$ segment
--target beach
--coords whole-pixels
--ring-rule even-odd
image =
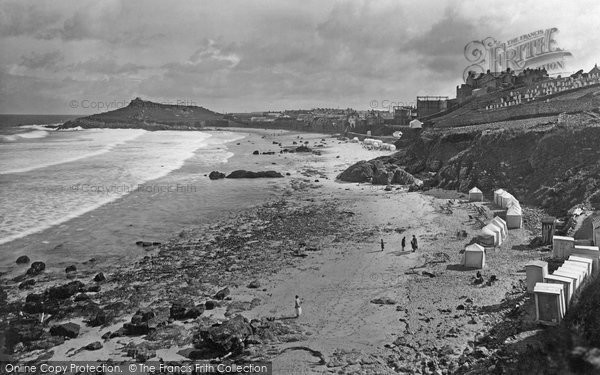
[[[463,230],[470,239],[480,229],[476,204],[467,202],[465,195],[453,192],[409,192],[407,186],[393,186],[389,192],[382,186],[336,182],[334,177],[354,162],[386,154],[326,135],[257,130],[225,146],[234,153],[227,162],[204,169],[186,162],[180,172],[195,175],[211,194],[221,194],[241,183],[245,192],[255,191],[244,204],[209,207],[190,220],[190,201],[177,194],[160,196],[139,192],[130,194],[53,229],[37,234],[52,246],[101,248],[102,244],[77,228],[93,227],[97,238],[112,239],[110,246],[125,249],[124,254],[79,252],[70,259],[48,262],[46,269],[27,290],[16,287],[29,277],[21,276],[29,265],[14,267],[2,278],[14,310],[26,299],[33,301],[49,287],[81,281],[71,299],[55,301],[59,308],[45,320],[44,327],[70,322],[80,327],[76,338],[56,343],[46,334],[14,355],[22,359],[83,360],[132,359],[176,361],[188,359],[214,359],[217,354],[194,346],[199,330],[240,314],[260,327],[257,336],[238,358],[273,362],[274,373],[411,373],[432,367],[450,373],[469,364],[468,356],[477,352],[474,343],[503,320],[504,304],[513,309],[511,295],[522,298],[522,264],[540,255],[530,250],[512,250],[529,241],[531,233],[524,229],[510,231],[509,241],[488,255],[488,268],[482,271],[486,280],[493,273],[497,280],[488,285],[473,285],[474,271],[459,266],[467,237],[456,235]],[[244,180],[208,180],[209,169],[227,173],[238,168],[256,171],[274,169],[284,174],[284,178]],[[174,303],[199,308],[202,314],[181,320],[172,318]],[[139,318],[139,310],[152,312],[147,328],[135,334],[123,328]],[[294,146],[306,141],[315,153],[279,153],[279,147]],[[294,295],[302,300],[303,315],[294,319]],[[39,242],[25,237],[20,253],[25,254]],[[148,248],[134,245],[137,240],[162,243]],[[416,253],[409,250],[413,234],[420,240]],[[127,225],[138,220],[146,227],[143,231]],[[77,273],[66,275],[64,270],[69,265],[76,265]],[[80,349],[98,341],[102,348],[95,350]],[[532,314],[531,304],[520,302],[526,314]],[[252,155],[255,150],[276,152],[271,155]],[[107,280],[92,281],[100,271]],[[400,246],[403,236],[408,244],[404,252]],[[89,324],[100,315],[101,323]],[[226,295],[215,298],[225,288]]]

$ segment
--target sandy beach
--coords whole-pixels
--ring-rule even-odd
[[[20,267],[3,277],[3,287],[10,297],[6,318],[16,320],[26,298],[30,303],[50,287],[80,280],[81,284],[69,298],[58,301],[58,312],[46,316],[42,329],[71,321],[79,326],[77,337],[63,342],[45,333],[25,346],[18,346],[13,358],[65,360],[154,360],[214,359],[218,352],[205,350],[196,342],[201,329],[226,321],[239,314],[260,328],[237,359],[272,361],[275,374],[322,373],[453,373],[467,370],[477,362],[478,344],[503,322],[505,310],[521,306],[521,314],[531,314],[531,303],[523,304],[522,267],[525,262],[541,255],[524,247],[532,234],[525,229],[511,230],[507,241],[500,248],[488,250],[488,267],[482,272],[486,281],[493,273],[497,281],[485,285],[472,284],[476,271],[460,267],[462,248],[480,228],[481,212],[492,212],[491,204],[466,202],[464,195],[451,192],[409,193],[407,187],[395,186],[388,192],[381,186],[336,182],[334,177],[352,163],[386,154],[364,149],[359,145],[320,135],[260,131],[251,138],[252,148],[269,151],[304,141],[317,153],[262,155],[235,154],[240,160],[245,157],[248,170],[277,170],[290,175],[279,179],[258,179],[254,182],[275,191],[265,205],[228,210],[216,218],[182,228],[153,250],[119,265],[109,261],[77,261],[77,275],[67,279],[61,268],[67,263],[50,264],[30,289],[17,289],[26,268]],[[173,318],[173,303],[200,308],[199,316],[182,320]],[[152,311],[145,328],[136,334],[122,328],[145,311]],[[303,314],[295,319],[294,295],[301,297]],[[415,234],[419,241],[419,251],[410,252],[410,239]],[[107,281],[96,282],[91,279],[102,271]],[[235,184],[243,181],[219,180],[209,184]],[[101,343],[96,350],[81,349],[94,342]],[[502,342],[512,333],[506,329],[500,334]],[[89,323],[100,315],[104,317],[97,325]],[[408,244],[404,252],[400,246],[403,236]],[[227,292],[220,299],[217,292],[226,288]],[[227,166],[242,165],[232,159]]]

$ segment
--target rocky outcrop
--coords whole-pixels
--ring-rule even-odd
[[[600,121],[594,116],[572,115],[570,124],[532,122],[529,126],[505,128],[491,124],[487,126],[445,130],[434,129],[424,132],[405,149],[393,155],[355,164],[338,176],[341,181],[382,183],[386,182],[386,172],[393,171],[392,183],[418,185],[420,181],[413,176],[422,177],[424,185],[428,187],[437,187],[465,192],[475,186],[490,195],[494,189],[507,188],[522,203],[540,206],[552,214],[560,215],[576,204],[583,203],[594,209],[600,209],[600,157],[596,140],[600,138]]]
[[[253,333],[252,328],[248,320],[241,315],[238,315],[218,326],[200,330],[199,335],[201,339],[202,343],[223,354],[231,353],[238,354],[244,350],[245,346],[245,342]]]
[[[209,126],[227,126],[228,122],[222,115],[198,106],[170,105],[145,101],[136,97],[128,106],[111,111],[80,118],[65,123],[57,129],[66,129],[79,127],[84,128],[131,128],[151,130],[193,130]]]
[[[50,329],[50,334],[53,336],[59,336],[69,338],[75,338],[79,335],[80,327],[79,325],[71,322],[67,323],[53,326]]]
[[[27,275],[34,276],[38,275],[44,271],[46,267],[45,263],[40,261],[37,261],[32,263],[30,267],[27,271]]]
[[[382,185],[397,184],[406,185],[421,184],[421,181],[413,176],[397,165],[391,163],[387,163],[383,160],[377,159],[369,161],[361,161],[351,166],[339,175],[337,178],[342,181],[349,182],[370,182],[375,185]]]
[[[20,256],[19,256],[16,261],[17,264],[26,264],[30,262],[30,258],[28,256],[24,255]]]
[[[225,178],[226,175],[223,173],[216,171],[212,171],[208,176],[210,180],[214,180],[221,179]]]
[[[284,176],[280,173],[275,171],[263,171],[255,172],[243,170],[235,170],[225,177],[229,179],[244,178],[280,178]]]

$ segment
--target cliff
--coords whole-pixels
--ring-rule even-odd
[[[143,100],[136,98],[130,102],[128,106],[111,111],[80,118],[69,121],[60,126],[59,129],[80,127],[85,128],[140,128],[150,130],[191,130],[201,128],[205,126],[227,126],[227,121],[223,119],[222,115],[211,111],[203,107],[161,104]]]
[[[368,162],[378,175],[401,168],[407,172],[423,179],[425,187],[438,187],[466,192],[475,185],[490,196],[496,188],[506,188],[521,202],[542,207],[553,213],[560,214],[581,202],[600,210],[600,149],[597,144],[600,139],[600,114],[596,112],[586,112],[581,114],[559,116],[449,129],[434,129],[426,131],[409,146],[390,156]],[[339,176],[340,180],[357,182],[356,176],[349,176],[357,167],[353,166]],[[361,170],[366,170],[363,162]],[[359,181],[368,181],[367,177]]]

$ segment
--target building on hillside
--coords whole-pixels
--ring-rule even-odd
[[[599,69],[596,63],[595,65],[588,73],[589,76],[596,75],[600,75],[600,67]]]
[[[446,110],[447,106],[448,96],[417,96],[417,114],[419,118],[423,118]]]
[[[393,116],[396,125],[404,125],[404,126],[408,125],[413,118],[415,113],[414,107],[408,106],[393,106]]]

